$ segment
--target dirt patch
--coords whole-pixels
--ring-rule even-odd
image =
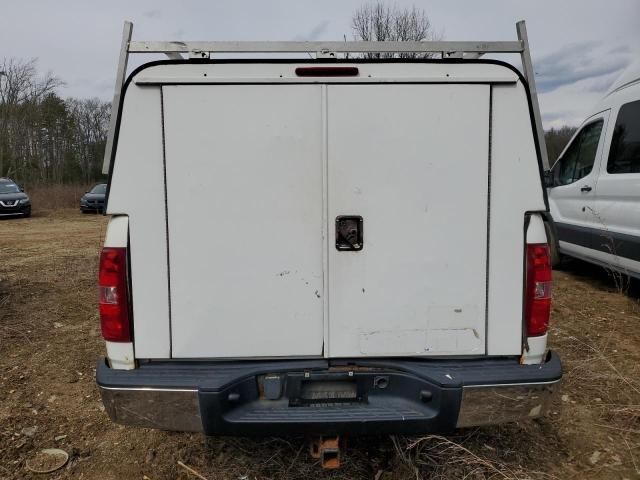
[[[0,220],[0,478],[169,479],[197,478],[176,463],[180,460],[209,479],[375,478],[379,480],[427,478],[576,478],[627,479],[640,478],[640,306],[637,300],[619,293],[602,271],[578,265],[556,273],[551,347],[559,352],[566,367],[562,393],[547,418],[534,422],[464,430],[448,436],[359,438],[349,439],[343,468],[337,471],[321,471],[308,452],[303,438],[217,438],[206,441],[199,435],[126,428],[112,424],[104,413],[94,381],[96,359],[105,352],[100,336],[96,303],[96,273],[98,256],[106,228],[106,217],[82,215],[74,210],[42,211],[30,219]],[[37,475],[26,470],[26,462],[44,448],[61,448],[71,455],[65,468],[47,475]]]

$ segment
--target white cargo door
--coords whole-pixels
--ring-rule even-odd
[[[362,217],[363,241],[361,251],[341,251],[329,244],[329,297],[328,354],[333,357],[409,355],[452,355],[483,354],[485,350],[489,121],[490,87],[486,85],[328,85],[328,198],[329,240],[335,239],[335,219],[339,216]]]
[[[311,356],[321,355],[323,346],[323,193],[323,160],[321,87],[317,85],[194,85],[163,87],[171,315],[172,354],[173,358]],[[140,185],[142,202],[145,185]]]

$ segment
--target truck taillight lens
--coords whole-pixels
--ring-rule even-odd
[[[525,315],[527,331],[527,336],[540,336],[545,334],[548,328],[551,308],[552,273],[549,248],[547,244],[527,244],[526,279],[525,310]]]
[[[99,277],[99,306],[102,335],[105,340],[115,342],[131,342],[131,334],[130,330],[127,273],[127,248],[120,248],[104,247],[100,256]]]

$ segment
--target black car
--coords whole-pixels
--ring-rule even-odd
[[[31,214],[31,202],[28,196],[19,185],[12,180],[7,178],[0,178],[0,217],[7,216],[18,216],[29,217]]]
[[[83,213],[96,212],[103,213],[105,205],[105,198],[107,183],[100,183],[102,184],[97,184],[80,199],[80,209]]]

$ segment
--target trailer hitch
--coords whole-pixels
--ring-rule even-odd
[[[311,439],[310,451],[312,458],[319,459],[323,469],[336,469],[340,467],[341,461],[341,451],[345,445],[344,439],[341,439],[340,436],[319,436]]]

